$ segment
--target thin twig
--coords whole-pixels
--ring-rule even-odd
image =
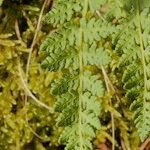
[[[149,139],[148,137],[140,147],[139,150],[144,150],[148,144],[149,142],[150,144],[150,136]]]
[[[113,138],[112,145],[112,150],[115,150],[115,129],[114,116],[112,112],[111,113],[111,117],[112,131],[112,140]],[[106,72],[103,66],[101,66],[102,71],[104,78],[104,79],[108,93],[110,93],[110,89],[107,76]],[[109,102],[111,106],[112,104],[111,99],[109,99]]]
[[[41,106],[47,109],[52,113],[53,113],[53,109],[49,107],[45,104],[39,101],[32,93],[29,89],[28,86],[28,76],[30,64],[31,57],[34,46],[36,42],[37,36],[40,29],[40,27],[41,21],[45,6],[47,5],[45,4],[51,0],[45,0],[40,13],[37,26],[35,32],[34,36],[30,49],[27,61],[26,72],[26,78],[24,81],[22,74],[20,63],[20,62],[19,60],[18,67],[19,76],[25,91],[26,91],[25,100],[25,105],[26,107],[28,96],[30,96],[37,104],[38,102],[39,106]],[[15,29],[18,40],[19,40],[23,43],[20,32],[18,22],[16,19],[15,25]],[[30,126],[28,122],[28,118],[27,113],[26,111],[26,121],[29,128],[32,133],[37,137],[42,140],[43,138],[34,131]],[[23,12],[24,14],[25,16],[25,12]],[[27,19],[29,22],[28,18]]]
[[[27,95],[31,97],[38,105],[39,103],[39,106],[41,106],[45,108],[51,112],[53,112],[53,109],[49,107],[45,104],[38,100],[32,93],[29,89],[24,79],[23,78],[22,71],[21,70],[20,61],[18,64],[18,70],[20,79],[25,91],[26,91]]]
[[[117,100],[120,102],[121,100],[120,100],[119,96],[117,95],[116,91],[108,76],[107,76],[106,72],[105,72],[106,78],[111,89],[114,93]],[[104,70],[105,71],[105,70]]]
[[[18,39],[21,43],[21,45],[25,47],[25,43],[23,41],[21,37],[19,26],[18,20],[16,18],[15,25],[15,29],[16,35]]]
[[[107,21],[105,19],[98,10],[96,10],[96,14],[104,21]]]
[[[26,79],[28,82],[28,77],[30,65],[31,57],[33,49],[36,43],[37,36],[40,29],[40,28],[42,17],[45,7],[49,0],[45,0],[44,2],[39,16],[37,25],[33,39],[30,49],[27,62],[26,71]]]
[[[18,21],[16,18],[15,25],[15,29],[17,37],[21,42],[22,40],[19,28]]]
[[[18,20],[16,20],[15,25],[15,29],[16,35],[18,39],[19,40],[24,44],[22,40],[19,27]],[[31,132],[38,138],[42,140],[44,139],[34,131],[30,126],[28,122],[28,118],[27,113],[26,111],[25,117],[26,123]],[[20,70],[20,76],[19,74],[20,80],[22,80],[21,77],[23,78]],[[20,69],[21,71],[21,66],[19,70],[18,68],[18,73]],[[19,61],[18,63],[20,63]]]
[[[121,145],[123,150],[127,150],[126,146],[123,139],[121,137]]]

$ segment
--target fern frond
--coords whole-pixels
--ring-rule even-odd
[[[82,110],[81,114],[82,124],[80,128],[82,128],[81,133],[83,137],[83,146],[85,150],[90,148],[92,150],[92,146],[90,142],[91,140],[95,135],[95,129],[97,129],[100,127],[100,123],[98,117],[100,113],[100,104],[98,100],[98,97],[102,97],[104,93],[104,89],[102,81],[101,81],[97,75],[93,75],[89,72],[85,72],[83,80],[84,85],[82,98],[81,96],[82,102]],[[82,141],[79,141],[80,137],[79,128],[79,107],[80,107],[79,102],[79,93],[76,91],[72,89],[74,88],[70,86],[68,86],[68,90],[65,91],[61,96],[59,92],[58,94],[57,102],[55,104],[55,110],[61,114],[58,117],[58,123],[56,123],[60,126],[66,126],[66,127],[62,134],[60,138],[60,141],[67,145],[66,149],[71,150],[71,148],[76,150],[80,148],[80,142]],[[72,80],[70,80],[70,84],[68,82],[68,85],[74,86],[74,84],[71,84]],[[68,135],[68,130],[70,130],[70,132]],[[62,87],[62,84],[60,84],[60,87]],[[69,80],[66,81],[69,82]],[[53,86],[52,89],[54,89]]]
[[[89,0],[80,1],[72,0],[68,2],[60,0],[55,3],[54,6],[47,16],[47,20],[55,26],[59,26],[59,29],[48,36],[41,46],[41,51],[45,51],[47,54],[47,58],[43,61],[42,66],[47,69],[51,71],[62,71],[62,77],[55,79],[51,86],[51,92],[57,99],[55,105],[55,109],[58,113],[57,125],[64,127],[64,130],[60,138],[60,142],[66,144],[66,150],[92,150],[91,140],[95,137],[95,133],[96,129],[100,128],[100,122],[99,118],[101,107],[101,103],[100,101],[104,94],[105,89],[100,74],[95,74],[91,72],[86,69],[90,66],[94,66],[100,69],[102,65],[107,66],[110,62],[110,58],[109,53],[106,49],[101,47],[102,39],[110,38],[115,31],[115,26],[110,23],[103,21],[95,16],[95,12],[101,5],[105,3],[105,0],[101,0],[87,1]],[[79,9],[75,9],[76,6]]]
[[[49,13],[47,13],[44,19],[46,23],[50,23],[54,26],[58,26],[59,24],[63,24],[70,21],[74,16],[74,18],[77,17],[79,15],[81,15],[84,5],[84,1],[80,0],[69,0],[71,1],[63,0],[57,0],[59,1],[54,1],[54,5],[52,9]],[[95,0],[93,1],[89,1],[89,7],[91,12],[93,13],[97,10],[99,9],[102,4],[106,3],[106,0]]]
[[[71,102],[67,106],[58,117],[58,124],[63,126],[65,125],[67,126],[63,132],[60,138],[60,141],[67,145],[66,150],[70,150],[72,149],[76,150],[81,148],[80,147],[81,142],[83,142],[83,145],[82,145],[85,150],[88,149],[92,149],[92,146],[90,142],[95,136],[95,129],[101,128],[100,127],[100,123],[98,118],[100,111],[99,102],[98,102],[96,97],[91,95],[89,92],[85,92],[83,96],[83,106],[84,110],[81,115],[82,117],[82,121],[81,132],[83,141],[80,141],[79,124],[78,125],[79,120],[78,115],[78,103],[77,99],[67,99]],[[70,131],[68,134],[68,130]]]
[[[65,23],[66,21],[70,21],[74,15],[75,15],[80,12],[81,12],[81,11],[83,7],[83,1],[81,0],[69,0],[71,1],[63,0],[57,0],[59,1],[54,1],[54,5],[52,9],[49,13],[47,13],[44,19],[46,23],[50,23],[54,26],[56,26],[56,25]]]
[[[70,92],[70,90],[72,90],[76,91],[78,88],[79,83],[78,79],[79,75],[78,77],[78,72],[73,73],[75,74],[64,74],[61,78],[55,79],[53,83],[51,85],[51,94],[56,95],[60,95],[66,93],[66,92]]]
[[[119,66],[123,72],[123,76],[122,81],[124,85],[124,89],[126,90],[126,97],[130,100],[131,104],[131,108],[134,112],[134,121],[135,123],[141,139],[143,141],[149,136],[150,132],[150,107],[149,95],[150,91],[149,86],[149,68],[148,68],[150,61],[149,57],[148,59],[149,53],[149,45],[150,47],[148,40],[150,38],[149,34],[150,30],[148,26],[150,22],[150,18],[148,14],[150,13],[150,12],[149,8],[145,8],[142,12],[137,6],[136,15],[137,16],[134,16],[133,20],[128,23],[127,28],[126,30],[119,35],[118,41],[116,45],[116,51],[120,57]]]
[[[95,41],[99,41],[104,38],[110,37],[116,30],[115,26],[110,23],[103,21],[99,19],[93,18],[88,20],[84,18],[83,17],[80,21],[80,26],[79,25],[79,24],[75,22],[74,24],[72,23],[68,23],[63,26],[63,28],[62,28],[56,32],[49,35],[47,39],[42,44],[40,49],[44,51],[50,52],[55,49],[57,52],[59,48],[60,49],[63,50],[70,46],[79,46],[80,34],[80,29],[79,27],[81,27],[83,32],[83,38],[84,42],[92,44]],[[77,49],[79,48],[77,47],[76,47]]]
[[[49,55],[43,62],[42,64],[43,68],[47,68],[51,71],[54,71],[58,69],[60,70],[64,68],[71,68],[75,70],[79,67],[78,61],[79,63],[78,54],[78,49],[80,40],[80,36],[79,33],[80,33],[78,25],[75,25],[77,26],[70,24],[72,25],[67,25],[58,32],[50,34],[46,40],[45,40],[41,46],[41,51],[46,51]],[[81,22],[80,22],[83,33],[83,39],[85,43],[91,43],[90,49],[88,45],[89,44],[85,44],[84,48],[83,49],[85,54],[84,55],[84,60],[89,62],[84,62],[87,64],[88,63],[91,65],[95,65],[100,68],[100,65],[105,65],[109,63],[110,59],[107,52],[102,48],[98,48],[96,42],[93,41],[98,41],[102,39],[102,38],[106,38],[115,32],[115,26],[111,25],[112,24],[105,22],[100,21],[102,20],[95,20],[95,18],[89,20],[81,19]],[[99,59],[99,55],[103,55],[102,59]]]

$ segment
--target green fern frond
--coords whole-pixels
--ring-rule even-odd
[[[62,71],[62,77],[55,79],[51,86],[51,93],[55,96],[57,100],[55,104],[55,109],[58,113],[57,126],[63,126],[64,130],[60,138],[60,142],[65,144],[66,146],[65,150],[93,150],[92,146],[91,141],[95,136],[95,131],[100,128],[100,122],[99,118],[101,107],[101,100],[105,92],[105,88],[101,79],[101,75],[93,73],[86,68],[94,66],[99,69],[101,69],[101,66],[107,66],[110,62],[109,50],[102,48],[102,39],[109,39],[116,30],[115,26],[107,21],[103,21],[95,15],[95,11],[105,2],[104,0],[96,1],[98,0],[90,1],[86,0],[77,2],[74,0],[67,2],[62,0],[57,3],[57,8],[54,3],[54,7],[47,15],[47,20],[55,26],[59,26],[59,29],[56,29],[56,31],[49,35],[45,41],[41,46],[41,51],[45,51],[47,54],[47,58],[43,61],[42,66],[47,69],[51,71]],[[77,3],[79,9],[74,9]]]
[[[47,68],[51,71],[54,71],[58,69],[60,70],[64,68],[69,68],[69,67],[75,70],[76,70],[79,65],[78,62],[79,62],[78,55],[78,48],[80,40],[80,33],[79,29],[78,24],[72,25],[72,23],[69,27],[69,24],[59,31],[60,32],[53,33],[45,40],[41,46],[41,50],[46,51],[49,55],[42,64],[43,68]],[[85,63],[90,63],[91,65],[95,65],[100,68],[100,65],[104,65],[109,63],[110,59],[107,52],[101,48],[97,48],[96,43],[94,43],[95,40],[98,41],[102,39],[102,38],[106,38],[115,32],[115,26],[105,22],[103,22],[100,20],[95,20],[95,18],[88,20],[83,19],[82,18],[80,23],[83,33],[83,39],[86,44],[87,43],[91,43],[91,47],[89,48],[88,48],[87,44],[84,46],[83,50],[85,50],[85,55],[83,56],[87,57],[83,60],[87,61],[89,61]],[[102,59],[99,59],[99,55],[103,55]],[[96,49],[93,52],[92,48]],[[107,27],[107,31],[106,33],[106,29]]]
[[[73,24],[74,23],[69,23],[65,24],[63,28],[62,28],[56,32],[49,35],[47,39],[42,44],[40,49],[44,51],[50,52],[55,49],[57,50],[59,49],[63,50],[67,47],[76,45],[77,46],[79,45],[80,35],[80,28],[78,27],[81,27],[83,32],[83,38],[84,42],[92,44],[95,41],[99,41],[104,38],[106,38],[112,35],[116,30],[115,26],[110,23],[103,21],[99,19],[93,18],[88,20],[84,18],[83,17],[80,21],[80,25],[78,22]]]
[[[80,147],[81,142],[82,142],[83,149],[92,149],[92,146],[90,142],[95,135],[95,129],[101,128],[100,127],[100,125],[98,117],[100,112],[99,102],[95,96],[90,96],[92,95],[88,92],[85,92],[82,98],[83,98],[83,109],[84,109],[81,115],[82,117],[82,126],[79,126],[78,109],[78,100],[76,100],[80,97],[76,97],[74,94],[71,99],[69,96],[69,99],[66,101],[70,101],[65,107],[65,108],[59,116],[58,119],[58,125],[60,125],[67,126],[63,132],[59,140],[68,146],[65,148],[69,150],[74,149],[76,150],[81,148]],[[80,138],[79,128],[81,128],[82,140],[84,141],[81,141],[80,140],[81,136]],[[56,104],[58,110],[58,105],[56,102]],[[63,103],[61,98],[61,103],[65,104]],[[62,95],[64,96],[68,97],[66,95]],[[68,134],[68,130],[70,131]]]
[[[69,0],[71,1],[63,0],[56,0],[58,1],[54,1],[54,5],[52,9],[49,13],[47,13],[44,19],[46,23],[50,23],[54,26],[59,26],[57,25],[62,24],[68,22],[74,17],[74,18],[78,16],[79,15],[81,15],[84,5],[84,1],[80,0]],[[88,3],[91,12],[93,13],[97,10],[99,9],[102,4],[106,3],[106,0],[95,0],[93,1],[89,1],[89,5]]]
[[[83,80],[84,87],[83,88],[83,93],[82,97],[80,97],[82,100],[82,110],[81,115],[82,123],[79,127],[79,109],[81,109],[79,103],[79,94],[77,91],[73,90],[72,91],[73,87],[68,87],[68,88],[61,96],[59,92],[58,94],[57,102],[55,104],[55,110],[61,114],[58,117],[57,124],[60,126],[66,126],[66,127],[61,136],[60,139],[61,142],[67,145],[66,149],[71,150],[71,148],[76,150],[80,148],[80,142],[83,142],[83,146],[85,150],[90,148],[92,150],[92,146],[90,142],[91,140],[95,135],[95,129],[101,128],[100,127],[100,123],[98,117],[100,113],[100,104],[98,100],[98,97],[102,97],[104,93],[104,89],[102,81],[101,81],[97,75],[93,75],[89,72],[85,72]],[[82,128],[81,133],[83,137],[82,137],[84,141],[79,141],[80,137],[79,128]],[[69,84],[68,82],[68,85],[70,85],[74,86],[74,84]],[[70,130],[69,134],[68,135],[68,130]],[[62,87],[62,84],[60,84],[60,87]],[[66,81],[69,82],[69,80]]]
[[[77,15],[77,13],[80,13],[83,7],[83,1],[81,0],[69,0],[71,1],[63,0],[56,0],[58,1],[54,1],[54,5],[52,9],[49,13],[47,13],[44,19],[46,23],[50,23],[54,26],[59,25],[57,24],[62,24],[66,22],[71,20],[74,15]]]
[[[116,51],[120,57],[119,60],[118,66],[122,67],[121,69],[123,73],[123,76],[122,81],[124,85],[124,89],[126,90],[126,97],[130,100],[131,104],[131,108],[134,112],[134,121],[135,123],[141,139],[143,141],[149,136],[150,132],[150,105],[149,96],[148,96],[150,92],[149,85],[149,69],[148,67],[150,62],[149,55],[149,44],[148,39],[150,38],[149,34],[150,30],[148,26],[150,22],[150,18],[148,14],[150,13],[150,9],[146,8],[142,11],[141,12],[139,8],[136,11],[136,16],[134,16],[133,20],[128,23],[128,25],[123,25],[127,27],[119,36],[118,41],[116,45]]]
[[[99,81],[99,76],[97,75],[92,75],[91,72],[86,71],[85,73],[84,71],[84,77],[83,82],[85,83],[83,89],[85,92],[86,90],[91,91],[92,95],[93,95],[97,96],[102,97],[104,93],[103,88],[103,83],[100,79]]]

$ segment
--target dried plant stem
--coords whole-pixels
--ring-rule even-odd
[[[112,143],[112,150],[115,150],[115,129],[114,116],[112,112],[111,113],[111,117],[112,131],[112,140],[113,138]],[[107,90],[107,91],[109,94],[111,90],[110,89],[109,82],[108,84],[109,80],[108,82],[108,77],[105,70],[103,66],[101,66],[102,71],[103,75]],[[111,99],[109,99],[109,102],[111,106],[112,104]]]
[[[37,36],[40,29],[42,17],[43,13],[47,3],[48,3],[49,0],[45,0],[44,2],[41,10],[40,13],[38,20],[38,21],[35,32],[32,43],[31,42],[31,47],[30,48],[28,57],[27,61],[26,70],[26,83],[28,86],[28,81],[29,71],[31,58],[32,52],[34,47],[36,43]],[[25,106],[27,103],[28,96],[26,95],[25,95]]]
[[[22,40],[19,28],[18,20],[16,18],[15,25],[15,29],[17,37],[21,42]]]
[[[18,20],[16,18],[15,25],[15,29],[16,35],[18,39],[21,43],[21,44],[24,48],[26,44],[23,42],[20,32]]]
[[[48,3],[49,0],[45,0],[44,2],[39,16],[37,25],[33,39],[30,49],[27,62],[26,71],[26,80],[28,80],[28,77],[30,65],[31,57],[33,49],[36,43],[37,36],[40,29],[42,17],[43,13],[47,3]]]
[[[150,136],[149,139],[148,137],[140,147],[139,150],[144,150],[148,144],[149,142],[150,144]]]
[[[18,70],[20,79],[25,91],[26,91],[27,95],[31,97],[38,105],[43,107],[50,111],[51,113],[53,111],[52,108],[48,107],[48,106],[37,99],[32,93],[29,89],[24,79],[23,78],[22,71],[21,70],[20,61],[18,64]]]
[[[42,17],[46,4],[51,0],[45,0],[44,2],[39,16],[37,25],[33,39],[29,52],[28,59],[27,58],[26,73],[26,78],[24,81],[22,74],[20,63],[20,62],[19,60],[18,67],[19,76],[25,91],[26,91],[25,98],[25,107],[27,104],[27,100],[29,95],[37,104],[38,102],[38,105],[43,107],[47,109],[52,113],[53,112],[52,108],[48,107],[48,106],[37,99],[32,93],[29,89],[28,86],[28,77],[30,65],[31,57],[33,49],[36,43],[37,36],[40,29]],[[16,20],[15,24],[15,28],[17,37],[21,42],[22,40],[19,29],[18,21]],[[34,135],[40,139],[42,139],[42,137],[37,134],[30,126],[28,122],[28,118],[27,113],[26,111],[26,121],[29,128]]]

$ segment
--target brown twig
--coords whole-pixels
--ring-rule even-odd
[[[26,72],[26,78],[24,81],[22,74],[20,63],[20,60],[18,63],[18,67],[19,77],[21,81],[25,91],[26,92],[25,97],[25,107],[27,104],[27,100],[29,95],[37,104],[38,102],[39,106],[41,106],[47,109],[52,113],[53,113],[53,109],[49,107],[45,104],[39,101],[32,93],[28,87],[28,76],[30,64],[31,57],[33,49],[36,43],[37,36],[40,29],[41,21],[44,10],[44,9],[46,5],[50,0],[45,0],[42,7],[39,17],[37,25],[34,36],[30,49],[27,61]],[[18,40],[19,40],[23,43],[20,32],[19,27],[18,20],[16,20],[15,25],[16,37],[17,35]],[[42,139],[42,137],[37,134],[30,126],[28,122],[28,118],[27,113],[26,111],[26,121],[28,125],[29,128],[34,135],[40,139]],[[30,20],[26,17],[26,18],[28,21]],[[25,16],[25,12],[23,12],[24,14]]]
[[[44,2],[41,10],[40,13],[38,20],[37,26],[36,27],[35,32],[30,48],[28,57],[27,61],[26,70],[26,79],[25,81],[27,82],[24,82],[24,86],[27,85],[28,85],[28,81],[29,71],[31,58],[32,52],[36,43],[37,35],[38,37],[38,32],[40,31],[41,25],[42,16],[44,12],[44,10],[46,6],[46,4],[50,1],[52,0],[45,0]],[[41,103],[43,105],[40,105],[46,108],[47,110],[47,107],[52,114],[53,110],[47,106],[45,104]],[[33,131],[31,127],[29,126],[30,129],[34,134],[35,135],[39,138],[41,139],[41,138],[37,133]],[[26,93],[25,98],[25,106],[26,106],[28,98],[28,96]],[[28,117],[26,112],[26,119],[28,125]],[[37,103],[41,101],[37,101],[37,99],[34,99]],[[23,79],[22,83],[24,81]],[[34,98],[36,97],[31,97]],[[30,94],[32,94],[31,92]]]
[[[47,109],[51,112],[53,112],[52,108],[49,107],[45,104],[40,101],[32,94],[27,85],[24,79],[23,78],[21,69],[20,62],[18,62],[18,70],[20,79],[25,91],[26,91],[27,95],[31,97],[38,105],[39,103],[39,106],[41,106]]]
[[[114,119],[114,115],[111,111],[111,117],[112,131],[112,140],[113,138],[112,145],[112,150],[115,150],[115,126]],[[109,83],[108,78],[108,77],[105,70],[103,66],[101,66],[102,71],[104,79],[108,93],[110,93],[110,87],[108,81]],[[109,102],[111,106],[112,104],[111,99],[109,99]]]
[[[46,6],[46,4],[51,0],[45,0],[44,2],[39,16],[37,25],[33,39],[30,49],[27,62],[26,71],[26,79],[28,82],[28,77],[30,65],[31,57],[33,49],[36,43],[37,36],[40,29],[42,17],[44,10]]]
[[[123,150],[127,150],[126,146],[123,139],[121,137],[121,145]]]
[[[146,147],[150,142],[150,136],[149,139],[148,137],[140,147],[139,150],[144,150]]]
[[[17,38],[21,41],[22,41],[22,40],[19,28],[18,21],[16,18],[15,25],[15,29]]]
[[[18,20],[16,18],[15,25],[15,29],[16,35],[18,39],[21,43],[21,45],[25,47],[25,43],[23,41],[21,37],[19,26]]]
[[[36,27],[35,32],[32,43],[31,44],[28,57],[27,61],[26,70],[26,84],[28,84],[28,80],[29,72],[30,64],[32,52],[34,47],[36,43],[37,36],[40,29],[42,17],[44,10],[46,6],[46,4],[51,0],[45,0],[44,2],[41,10],[40,13],[38,20],[37,26]],[[29,96],[25,95],[25,105],[26,105],[28,97]]]

